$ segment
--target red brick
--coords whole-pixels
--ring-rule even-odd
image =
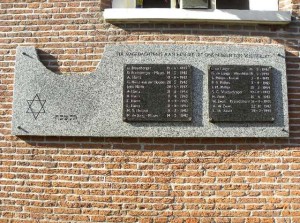
[[[187,23],[138,23],[113,25],[104,21],[99,10],[111,7],[111,0],[94,1],[26,0],[21,3],[2,0],[0,10],[1,20],[0,51],[0,127],[1,131],[0,142],[1,160],[0,173],[2,189],[0,195],[3,206],[1,222],[137,222],[199,222],[203,223],[208,222],[251,222],[255,223],[270,222],[300,222],[298,201],[299,191],[299,137],[299,98],[300,88],[298,75],[300,66],[298,41],[299,33],[299,22],[295,21],[286,26],[266,25]],[[95,70],[108,42],[112,44],[134,43],[161,44],[220,44],[253,44],[257,45],[276,44],[285,46],[287,53],[287,63],[290,128],[290,138],[130,138],[56,137],[34,136],[16,137],[10,136],[14,82],[15,50],[18,45],[32,45],[40,49],[39,56],[46,67],[57,72],[81,72],[87,74]],[[279,0],[280,10],[293,10],[294,15],[299,15],[299,0],[287,1]]]

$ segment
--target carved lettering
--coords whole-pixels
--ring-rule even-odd
[[[156,121],[161,122],[184,121],[192,121],[192,114],[191,81],[191,67],[188,65],[144,64],[129,64],[124,67],[124,88],[123,115],[124,121]]]
[[[274,112],[272,82],[272,68],[265,66],[237,66],[233,65],[225,66],[218,65],[216,66],[211,66],[209,70],[209,88],[210,96],[209,100],[210,110],[210,121],[215,122],[271,122],[275,120]]]

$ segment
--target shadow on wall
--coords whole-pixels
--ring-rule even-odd
[[[161,151],[162,149],[165,151],[199,150],[200,151],[205,150],[232,150],[232,153],[238,153],[245,150],[249,151],[254,150],[280,150],[284,148],[279,144],[288,145],[288,139],[258,138],[138,138],[116,137],[113,138],[109,137],[83,137],[61,136],[19,136],[17,138],[25,142],[31,146],[44,148],[67,149],[73,148],[74,149],[86,149],[97,150],[102,149],[106,150],[116,149],[114,150],[137,151],[145,152],[150,151]],[[287,146],[283,147],[287,149]]]
[[[37,49],[36,48],[39,59],[44,66],[51,71],[57,74],[63,74],[60,71],[60,67],[62,64],[58,61],[56,57],[50,54],[45,51],[40,49]]]

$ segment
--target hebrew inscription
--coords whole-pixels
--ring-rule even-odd
[[[123,115],[123,119],[128,122],[135,121],[153,121],[162,122],[183,121],[188,122],[192,120],[192,109],[191,76],[191,66],[187,65],[181,65],[149,64],[129,64],[124,66],[124,82]]]
[[[209,117],[211,122],[273,122],[275,119],[273,101],[274,101],[273,94],[272,67],[264,66],[242,66],[228,65],[222,66],[218,65],[209,67],[209,104],[210,108]]]

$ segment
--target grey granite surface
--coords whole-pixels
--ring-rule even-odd
[[[75,75],[68,76],[56,74],[50,71],[40,62],[35,47],[18,47],[16,60],[13,111],[13,125],[12,134],[17,135],[73,136],[141,137],[288,137],[289,133],[285,57],[284,47],[278,46],[223,45],[111,45],[106,47],[102,59],[95,72],[85,76]],[[192,123],[171,122],[167,123],[123,122],[123,68],[125,64],[188,64],[193,66],[193,119]],[[274,123],[209,123],[208,96],[208,65],[255,65],[272,66],[274,70],[275,118]]]

